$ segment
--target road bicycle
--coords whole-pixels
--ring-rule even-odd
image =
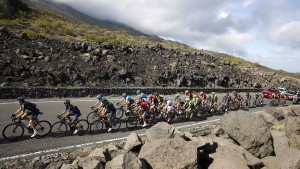
[[[132,130],[136,128],[138,124],[142,125],[143,123],[143,121],[140,116],[137,112],[138,111],[134,111],[130,110],[129,113],[126,113],[127,118],[126,123],[126,127],[130,130]],[[145,117],[147,126],[145,127],[149,127],[152,126],[155,120],[155,115],[150,113],[150,111]]]
[[[24,134],[25,129],[27,130],[30,135],[31,133],[32,135],[33,131],[32,127],[28,127],[27,125],[23,123],[21,118],[20,117],[18,118],[12,117],[12,123],[7,125],[3,130],[2,132],[3,138],[10,141],[14,141],[20,139]],[[51,132],[51,123],[45,120],[40,120],[36,117],[34,120],[37,132],[37,136],[42,137],[46,136],[47,135]],[[42,114],[41,112],[40,115]]]
[[[56,117],[60,120],[56,122],[52,125],[52,127],[51,132],[53,137],[61,137],[67,134],[68,131],[73,132],[75,129],[72,124],[72,123],[67,120],[59,115]],[[78,134],[80,135],[84,134],[88,131],[89,127],[89,125],[88,121],[84,119],[81,119],[77,121],[76,126],[79,131]]]
[[[104,117],[98,116],[98,119],[97,119],[93,122],[90,124],[90,133],[93,134],[97,134],[95,133],[100,132],[104,130],[105,128],[106,130],[110,128],[110,126],[108,121],[108,117]],[[112,131],[114,131],[119,129],[121,125],[121,119],[115,117],[115,115],[114,115],[111,120],[112,120],[112,127],[111,125]]]

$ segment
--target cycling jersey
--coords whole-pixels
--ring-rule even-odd
[[[149,105],[145,102],[141,102],[140,105],[143,109],[148,109],[149,107]]]
[[[179,97],[178,96],[177,101],[182,104],[183,103],[186,101],[181,97]]]
[[[26,110],[34,112],[39,112],[39,110],[36,105],[36,104],[29,102],[24,102],[21,107],[24,112]]]
[[[134,101],[132,97],[128,95],[128,97],[127,95],[125,99],[128,104],[130,104],[134,103]]]
[[[195,105],[200,105],[201,104],[201,100],[198,98],[194,98],[194,101]]]
[[[202,94],[202,100],[206,100],[207,98],[208,97],[204,94]]]
[[[158,105],[158,100],[155,96],[151,96],[149,99],[152,104],[157,105]]]
[[[81,117],[81,113],[77,106],[70,105],[69,107],[66,107],[66,111],[69,111],[70,116],[74,116],[74,121],[77,121],[79,117],[80,115]]]

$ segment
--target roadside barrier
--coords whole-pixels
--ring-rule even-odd
[[[53,88],[49,87],[37,87],[27,88],[5,87],[0,87],[0,99],[14,99],[20,96],[26,96],[26,98],[54,98],[77,97],[93,97],[100,93],[104,95],[120,95],[125,92],[132,95],[136,95],[136,91],[139,90],[144,93],[148,94],[152,93],[157,92],[164,95],[180,93],[184,93],[185,90],[195,91],[199,92],[202,91],[205,93],[209,93],[213,92],[220,93],[235,91],[240,92],[260,92],[263,90],[259,88],[203,88],[199,87],[199,88],[195,87],[191,88],[187,87],[177,87],[179,88],[171,87],[122,87],[104,88],[100,88],[84,87],[80,88],[66,87]]]

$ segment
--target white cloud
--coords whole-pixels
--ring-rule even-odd
[[[216,35],[210,38],[206,41],[206,45],[207,43],[209,47],[210,45],[211,50],[217,50],[223,52],[225,52],[238,55],[241,56],[245,56],[246,54],[245,50],[245,46],[248,42],[252,41],[255,37],[252,35],[248,33],[240,33],[233,29],[229,29],[227,33],[225,34],[220,35]]]
[[[274,58],[285,57],[290,59],[281,60],[282,64],[271,64],[272,68],[279,66],[291,64],[287,60],[295,60],[299,55],[300,43],[297,38],[300,34],[300,19],[299,15],[300,1],[282,0],[266,0],[264,1],[250,0],[170,0],[72,0],[55,0],[66,3],[78,10],[96,18],[114,21],[125,24],[147,34],[152,34],[169,39],[174,39],[192,46],[200,47],[206,49],[234,54],[249,60],[256,60],[263,64],[267,63]],[[294,71],[295,67],[291,70],[290,66],[285,66],[285,70],[289,70]],[[289,50],[288,54],[283,51]]]
[[[270,35],[271,40],[278,44],[288,46],[292,48],[296,48],[300,49],[300,41],[299,37],[300,33],[300,21],[295,21],[284,24],[280,27],[272,32]]]

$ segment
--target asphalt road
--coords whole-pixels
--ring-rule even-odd
[[[70,134],[60,138],[56,138],[49,136],[42,138],[30,138],[30,134],[25,131],[25,135],[19,140],[14,142],[9,142],[3,139],[2,133],[0,138],[0,161],[7,157],[15,156],[19,155],[32,153],[47,150],[55,151],[55,149],[60,148],[88,143],[94,144],[105,140],[109,140],[119,138],[126,137],[132,132],[126,128],[125,123],[122,123],[121,128],[117,131],[110,133],[104,133],[93,135],[88,134],[80,136]],[[52,124],[57,121],[57,115],[64,110],[63,99],[50,100],[44,99],[46,100],[33,100],[44,114],[38,117],[41,120],[45,119],[52,123]],[[6,100],[0,102],[0,128],[1,132],[2,132],[4,127],[10,123],[11,123],[10,115],[18,109],[18,106],[16,102],[10,102]],[[78,106],[83,114],[80,118],[86,118],[87,114],[91,111],[90,107],[97,102],[94,98],[79,98],[75,99],[70,99],[72,104]],[[177,127],[192,125],[196,123],[203,123],[222,118],[222,116],[211,116],[204,120],[184,122],[180,123],[172,124]],[[253,112],[262,110],[266,107],[268,107],[269,100],[265,98],[265,107],[251,108],[248,112]],[[140,128],[133,131],[139,134],[145,133],[146,128]],[[113,97],[108,97],[109,100],[115,104],[121,98]],[[288,106],[289,105],[293,104],[289,101],[287,101]],[[222,98],[220,94],[218,99]],[[172,96],[166,96],[170,98]]]

